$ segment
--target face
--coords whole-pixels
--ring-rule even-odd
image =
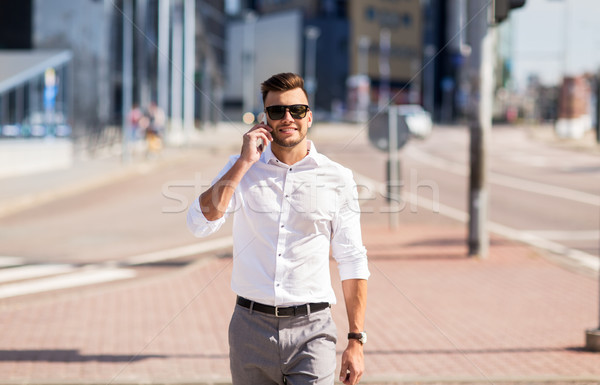
[[[305,117],[300,119],[294,119],[287,109],[285,114],[280,120],[273,120],[267,116],[269,126],[273,128],[272,135],[274,144],[284,147],[294,147],[306,141],[306,136],[308,129],[312,124],[312,112],[308,110]],[[288,91],[270,91],[265,100],[265,107],[280,105],[309,104],[306,96],[300,88],[296,88]]]

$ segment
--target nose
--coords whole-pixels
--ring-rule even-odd
[[[281,120],[290,121],[295,121],[295,120],[291,115],[289,108],[286,108],[285,111],[284,115]]]

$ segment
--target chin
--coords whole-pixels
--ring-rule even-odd
[[[291,148],[294,147],[300,143],[302,141],[293,140],[289,140],[285,141],[274,139],[273,142],[281,147]]]
[[[306,136],[307,135],[302,135],[284,138],[283,139],[275,135],[274,135],[273,139],[273,143],[274,143],[282,147],[284,147],[289,148],[294,147],[301,143],[302,143]]]

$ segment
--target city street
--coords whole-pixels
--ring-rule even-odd
[[[366,348],[367,369],[364,384],[425,383],[596,383],[600,378],[600,355],[582,351],[584,329],[597,326],[598,192],[599,152],[576,150],[534,140],[521,128],[495,128],[491,143],[491,247],[488,261],[466,258],[465,228],[467,131],[459,127],[437,127],[429,139],[411,142],[401,151],[405,184],[399,229],[388,230],[388,208],[383,196],[386,155],[369,146],[363,127],[316,123],[310,135],[321,152],[353,169],[359,186],[364,238],[369,253],[371,274],[367,328],[370,340]],[[101,182],[63,194],[0,218],[0,323],[5,331],[0,338],[0,372],[5,383],[59,383],[63,380],[116,384],[147,383],[228,383],[226,327],[234,299],[228,284],[231,271],[230,226],[205,240],[194,239],[185,227],[185,209],[239,147],[241,134],[249,127],[228,125],[200,135],[189,148],[167,149],[161,158],[108,168]],[[335,263],[330,266],[339,304],[333,308],[339,334],[338,355],[341,351],[346,325]],[[64,186],[81,183],[81,170],[60,173]],[[41,175],[18,181],[31,189],[47,179]],[[551,253],[542,246],[556,246],[575,251],[568,257]],[[16,179],[2,179],[0,184],[18,192]],[[510,240],[525,234],[535,247]]]
[[[42,262],[80,264],[116,262],[142,254],[194,244],[195,240],[185,229],[185,211],[190,202],[205,188],[230,155],[238,151],[234,127],[224,146],[213,142],[211,150],[185,148],[175,158],[139,167],[123,180],[84,193],[50,203],[42,210],[28,210],[1,220],[0,255],[23,258],[24,262]],[[585,256],[597,257],[600,237],[600,153],[575,151],[556,147],[529,139],[526,131],[513,128],[501,127],[494,129],[490,147],[490,229],[504,235],[538,240],[537,246],[560,245],[568,253],[576,249],[583,256],[579,263],[595,267]],[[465,220],[468,194],[468,131],[463,128],[441,126],[426,140],[413,140],[401,151],[403,186],[406,200],[401,207],[403,218],[422,215],[431,209],[454,219]],[[316,125],[313,135],[318,149],[353,169],[361,189],[363,221],[374,215],[378,221],[385,210],[374,208],[370,199],[382,195],[385,179],[385,161],[387,154],[376,150],[367,142],[364,131],[359,127],[344,131],[343,126]]]
[[[490,230],[503,236],[526,241],[537,247],[569,257],[565,262],[597,271],[600,240],[600,151],[592,148],[570,147],[558,147],[560,143],[532,139],[533,134],[527,128],[501,127],[493,128],[489,149]],[[441,214],[463,222],[468,219],[468,130],[464,127],[440,126],[426,141],[412,140],[401,152],[403,187],[406,200],[401,208],[410,215],[437,208]],[[386,153],[373,151],[371,146],[364,146],[358,137],[331,148],[332,156],[351,166],[358,176],[359,182],[371,190],[384,190]],[[542,134],[549,136],[546,128]]]
[[[360,385],[600,385],[600,22],[600,2],[589,0],[224,1],[163,0],[91,1],[3,1],[0,15],[0,385],[232,385],[228,334],[245,332],[230,320],[237,303],[231,280],[240,295],[255,299],[256,290],[295,295],[302,289],[295,283],[312,262],[295,251],[310,254],[311,227],[315,227],[315,241],[361,237],[368,259],[368,282],[345,299],[340,276],[367,277],[365,262],[352,261],[347,241],[334,244],[316,269],[323,279],[306,281],[311,303],[322,301],[314,284],[331,278],[330,306],[307,306],[309,318],[331,312],[336,329],[327,334],[336,351],[335,385],[348,347],[348,332],[360,327],[369,337],[361,340],[365,368]],[[238,188],[235,202],[248,204],[210,236],[196,239],[187,228],[187,212],[241,148],[244,138],[264,140],[262,129],[244,136],[260,120],[273,126],[278,151],[285,178],[270,173],[249,188],[278,185],[260,197]],[[317,151],[352,171],[357,193],[350,197],[345,169],[340,178],[321,167]],[[333,208],[333,222],[305,224],[302,220],[321,216]],[[282,361],[282,382],[296,382],[294,375]],[[349,219],[348,210],[360,210],[360,229]],[[276,307],[273,324],[290,325]],[[276,232],[278,252],[267,246],[275,238],[256,231]],[[248,246],[265,261],[246,259]],[[351,308],[360,302],[359,321]],[[310,146],[303,141],[306,122]],[[389,154],[386,145],[402,147]],[[230,175],[246,168],[238,163]],[[261,164],[251,171],[260,178]]]

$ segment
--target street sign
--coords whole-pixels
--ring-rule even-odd
[[[389,151],[389,116],[388,111],[377,112],[370,120],[368,128],[368,136],[371,143],[373,145],[380,150],[387,152]],[[410,133],[406,121],[405,116],[399,114],[397,117],[397,149],[401,149],[407,142],[410,136]]]

